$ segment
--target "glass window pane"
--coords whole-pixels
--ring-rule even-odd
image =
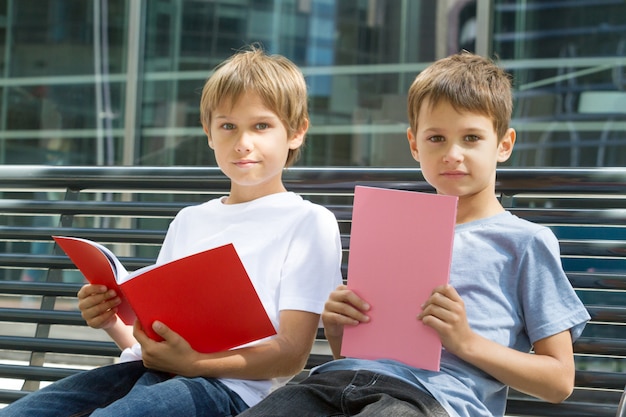
[[[0,31],[3,49],[0,55],[3,87],[0,99],[0,159],[9,163],[52,164],[120,164],[122,160],[122,130],[124,123],[124,103],[127,30],[127,3],[123,0],[84,1],[80,0],[11,0],[0,2]]]
[[[515,118],[513,124],[518,132],[518,141],[512,164],[525,166],[570,166],[574,167],[623,166],[626,161],[626,84],[624,74],[626,47],[626,4],[622,1],[510,1],[496,0],[494,7],[494,20],[493,49],[509,66],[516,82]]]
[[[141,150],[150,154],[173,153],[168,160],[178,160],[179,151],[173,149],[184,135],[202,137],[198,112],[199,92],[213,67],[246,44],[259,43],[271,53],[279,53],[288,57],[303,69],[309,87],[312,124],[304,154],[299,163],[305,165],[414,165],[406,145],[406,91],[417,72],[435,58],[437,47],[445,54],[446,33],[438,37],[434,25],[436,18],[446,18],[447,9],[433,2],[399,0],[357,1],[349,0],[217,1],[146,1],[145,73],[143,87]],[[388,143],[393,152],[378,152],[378,156],[362,155],[363,149],[385,148]],[[148,130],[158,126],[170,131],[170,138],[149,134]],[[196,160],[195,156],[181,159],[190,162]],[[362,143],[364,139],[371,142],[366,148]],[[475,9],[475,3],[465,8]]]

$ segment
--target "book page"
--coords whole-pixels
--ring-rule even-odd
[[[127,273],[123,276],[118,277],[117,281],[119,285],[120,285],[126,282],[147,272],[153,269],[160,267],[161,264],[152,264],[138,269],[132,272],[128,273]]]

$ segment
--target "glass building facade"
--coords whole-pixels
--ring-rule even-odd
[[[0,0],[0,162],[6,164],[124,165],[215,165],[199,122],[199,92],[214,66],[245,45],[257,42],[270,52],[284,54],[304,70],[310,93],[311,127],[299,166],[415,166],[406,146],[406,92],[415,75],[432,61],[463,49],[494,57],[515,77],[515,108],[513,123],[518,132],[518,142],[510,166],[571,167],[622,166],[626,157],[626,7],[624,0],[147,0]]]

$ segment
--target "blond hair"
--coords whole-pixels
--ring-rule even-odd
[[[206,82],[203,88],[200,105],[201,122],[205,127],[209,128],[214,110],[226,101],[233,105],[244,93],[253,93],[258,95],[266,107],[277,115],[284,125],[290,138],[306,127],[309,117],[308,112],[306,83],[300,70],[293,62],[281,55],[270,55],[255,44],[245,49],[239,51],[217,66],[214,72]],[[285,166],[289,166],[298,159],[301,147],[289,151]]]
[[[418,116],[422,105],[427,97],[431,107],[443,100],[447,102],[460,112],[466,111],[480,114],[492,119],[495,132],[500,140],[508,130],[513,107],[510,75],[491,60],[465,51],[437,61],[418,74],[411,86],[408,95],[408,115],[411,132],[417,132]]]

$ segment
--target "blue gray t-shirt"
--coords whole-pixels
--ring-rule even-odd
[[[557,238],[548,228],[520,219],[507,211],[495,216],[456,226],[450,280],[464,301],[469,323],[473,330],[484,337],[522,352],[530,352],[533,342],[569,329],[574,340],[579,337],[590,315],[575,293],[562,269]],[[451,416],[471,417],[484,416],[502,416],[505,410],[507,387],[484,372],[449,353],[443,349],[440,372],[417,369],[396,361],[388,360],[373,361],[347,358],[322,365],[312,371],[317,373],[333,370],[350,370],[363,369],[397,377],[428,392],[441,403]]]

